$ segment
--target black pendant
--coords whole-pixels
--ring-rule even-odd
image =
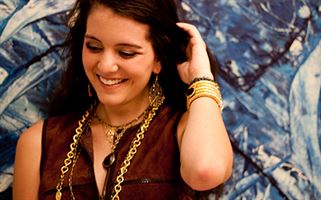
[[[104,165],[102,166],[106,169],[110,167],[114,162],[116,158],[114,153],[113,152],[111,153],[105,157],[105,158],[102,164]]]

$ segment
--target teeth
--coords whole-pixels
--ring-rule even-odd
[[[122,79],[116,79],[110,80],[112,79],[106,79],[100,76],[99,77],[100,80],[103,84],[108,85],[113,85],[118,84],[122,82]]]

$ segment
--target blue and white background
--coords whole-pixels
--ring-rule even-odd
[[[234,174],[226,184],[221,199],[252,199],[261,200],[270,199],[321,200],[321,100],[320,96],[321,82],[321,0],[182,0],[180,14],[198,27],[210,48],[214,52],[222,66],[219,73],[219,78],[225,105],[223,116],[232,141],[235,154]],[[65,58],[62,51],[62,44],[68,30],[64,23],[68,11],[73,5],[74,0],[0,0],[0,199],[11,199],[11,192],[15,147],[19,135],[37,119],[45,117],[50,93],[63,69]],[[210,195],[209,199],[213,199],[216,195]]]

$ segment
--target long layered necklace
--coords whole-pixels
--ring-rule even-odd
[[[98,116],[97,111],[93,117],[94,122],[96,119],[98,123],[102,124],[105,130],[105,134],[107,138],[108,142],[112,144],[111,151],[111,153],[106,156],[102,164],[105,169],[109,168],[114,162],[116,160],[115,151],[116,148],[120,140],[128,129],[136,125],[137,125],[141,118],[142,118],[147,114],[150,109],[149,108],[149,107],[137,117],[131,121],[123,125],[116,126],[109,124]]]
[[[124,176],[127,172],[130,165],[132,159],[136,153],[139,146],[144,137],[144,134],[147,130],[151,122],[156,114],[156,112],[163,103],[165,98],[161,93],[157,87],[155,89],[153,84],[152,90],[154,95],[150,100],[150,108],[146,114],[146,116],[143,121],[134,138],[131,143],[129,150],[123,162],[122,163],[115,181],[111,200],[119,200],[119,194],[122,189],[121,183],[122,184],[124,180]],[[69,169],[70,164],[72,164],[72,168],[70,172],[69,180],[69,184],[71,199],[75,199],[72,190],[72,174],[80,153],[80,149],[77,152],[79,141],[85,128],[91,122],[90,115],[90,109],[82,117],[78,122],[78,126],[75,130],[75,134],[73,137],[73,141],[70,145],[70,151],[68,152],[63,165],[60,170],[61,172],[60,178],[56,187],[56,191],[55,200],[61,200],[62,196],[62,192],[61,192],[64,181],[64,178]],[[111,151],[113,155],[109,154],[105,159],[103,165],[107,167],[113,164],[115,158],[114,151],[120,139],[125,132],[129,128],[123,128],[121,132],[115,136],[115,142],[113,142],[114,150]],[[119,138],[117,142],[117,138]]]

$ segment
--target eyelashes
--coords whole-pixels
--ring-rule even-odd
[[[96,53],[97,51],[97,53],[101,51],[102,49],[103,51],[103,48],[96,45],[94,45],[90,43],[85,43],[86,48],[90,50],[92,52]]]
[[[118,51],[118,53],[121,57],[126,59],[134,57],[139,53],[128,51]]]
[[[117,54],[121,57],[125,59],[129,59],[134,57],[139,54],[140,54],[139,52],[126,50],[117,50]],[[103,51],[103,47],[101,47],[97,45],[92,44],[88,42],[89,43],[85,43],[86,48],[91,52],[94,53],[99,53]]]

